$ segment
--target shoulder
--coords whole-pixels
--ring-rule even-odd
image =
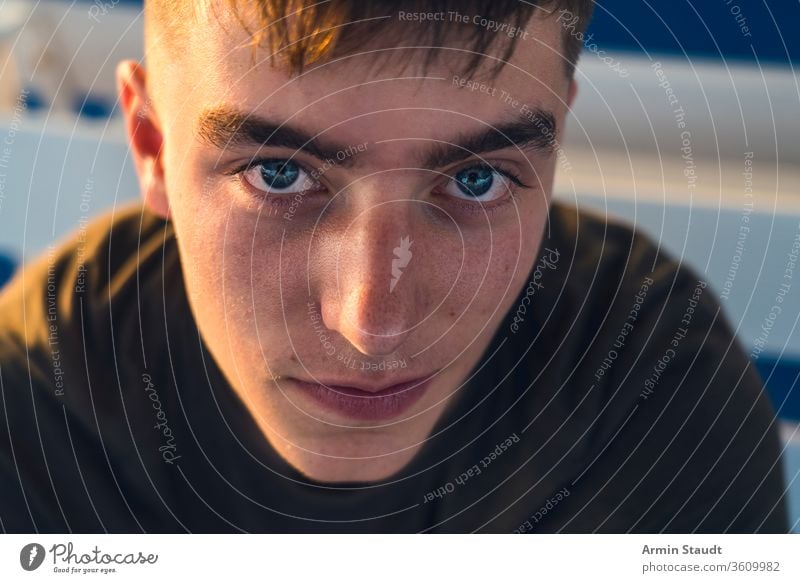
[[[649,278],[660,292],[665,283],[670,288],[673,283],[685,285],[698,279],[697,274],[687,265],[681,262],[662,248],[660,244],[633,224],[611,215],[603,215],[600,211],[576,206],[563,202],[554,202],[549,217],[549,232],[545,233],[544,241],[563,248],[569,264],[569,273],[566,279],[570,292],[577,291],[584,301],[588,301],[591,305],[612,303],[625,293],[637,290]]]
[[[74,368],[85,368],[88,355],[101,361],[110,355],[112,328],[136,314],[137,290],[160,275],[159,257],[171,234],[171,225],[136,204],[108,212],[83,225],[58,244],[51,246],[23,266],[0,294],[0,364],[6,371],[5,380],[14,384],[20,380],[9,377],[14,369],[22,369],[30,380],[45,381],[56,395],[60,394],[66,378],[53,372],[62,368],[58,364],[73,360],[72,382],[80,382]]]
[[[564,202],[553,201],[541,243],[538,265],[549,255],[557,254],[559,260],[546,275],[547,280],[537,293],[535,312],[538,333],[548,341],[538,350],[550,353],[547,345],[561,347],[547,356],[557,360],[562,370],[586,369],[596,365],[610,348],[618,332],[628,333],[635,320],[643,313],[657,317],[667,303],[673,310],[682,294],[689,293],[701,280],[691,268],[665,251],[645,233],[626,221]],[[705,312],[714,311],[715,306],[704,298]]]
[[[27,262],[23,267],[0,293],[0,333],[26,345],[40,344],[47,339],[43,335],[47,329],[43,322],[71,323],[82,300],[94,309],[108,303],[108,298],[136,277],[138,267],[154,255],[172,231],[169,223],[146,211],[141,204],[134,204],[110,211],[80,226],[60,243],[49,246],[35,258]]]
[[[5,531],[64,530],[66,524],[79,524],[74,516],[69,523],[62,507],[71,498],[72,511],[79,514],[85,508],[88,521],[94,514],[84,493],[84,480],[90,480],[95,487],[116,488],[115,478],[108,473],[109,463],[129,463],[130,453],[123,453],[120,419],[125,415],[120,400],[123,389],[127,354],[140,354],[134,347],[140,336],[134,327],[139,313],[137,291],[157,284],[163,265],[160,258],[171,253],[170,224],[134,205],[107,213],[86,224],[24,266],[0,295],[0,505],[0,524]]]
[[[606,519],[606,529],[617,522],[639,530],[734,531],[785,530],[779,443],[775,423],[775,415],[749,357],[720,306],[713,288],[698,272],[660,248],[651,238],[623,221],[607,219],[597,213],[558,205],[551,214],[554,238],[573,257],[560,282],[567,307],[559,311],[561,321],[572,323],[577,331],[571,372],[594,402],[594,414],[585,463],[594,465],[581,481],[595,483],[594,502],[605,501],[615,509]]]

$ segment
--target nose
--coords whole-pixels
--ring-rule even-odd
[[[327,286],[321,302],[323,320],[327,327],[340,333],[362,354],[375,357],[393,355],[406,340],[420,320],[425,307],[422,261],[424,252],[423,241],[416,238],[412,230],[414,203],[410,201],[394,201],[375,205],[358,215],[339,238],[334,271],[326,273]]]

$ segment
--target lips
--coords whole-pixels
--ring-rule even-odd
[[[412,407],[424,394],[432,382],[433,374],[428,376],[406,381],[381,388],[375,388],[362,385],[358,387],[347,385],[314,383],[292,378],[285,379],[325,409],[352,419],[371,421],[380,421],[397,417]]]

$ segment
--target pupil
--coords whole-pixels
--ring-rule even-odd
[[[261,164],[261,173],[264,180],[267,185],[272,188],[283,189],[292,185],[297,179],[299,175],[299,167],[294,163],[287,161],[278,160],[265,162]]]
[[[456,176],[456,180],[460,190],[465,194],[476,197],[478,197],[488,192],[493,183],[493,170],[486,168],[471,168],[460,171]]]

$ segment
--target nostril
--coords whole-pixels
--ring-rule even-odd
[[[358,286],[342,301],[336,319],[332,323],[340,334],[362,353],[368,356],[384,356],[391,355],[405,342],[412,324],[409,320],[414,307],[403,304],[404,299],[398,296],[393,297],[383,285],[373,282],[371,284]]]

